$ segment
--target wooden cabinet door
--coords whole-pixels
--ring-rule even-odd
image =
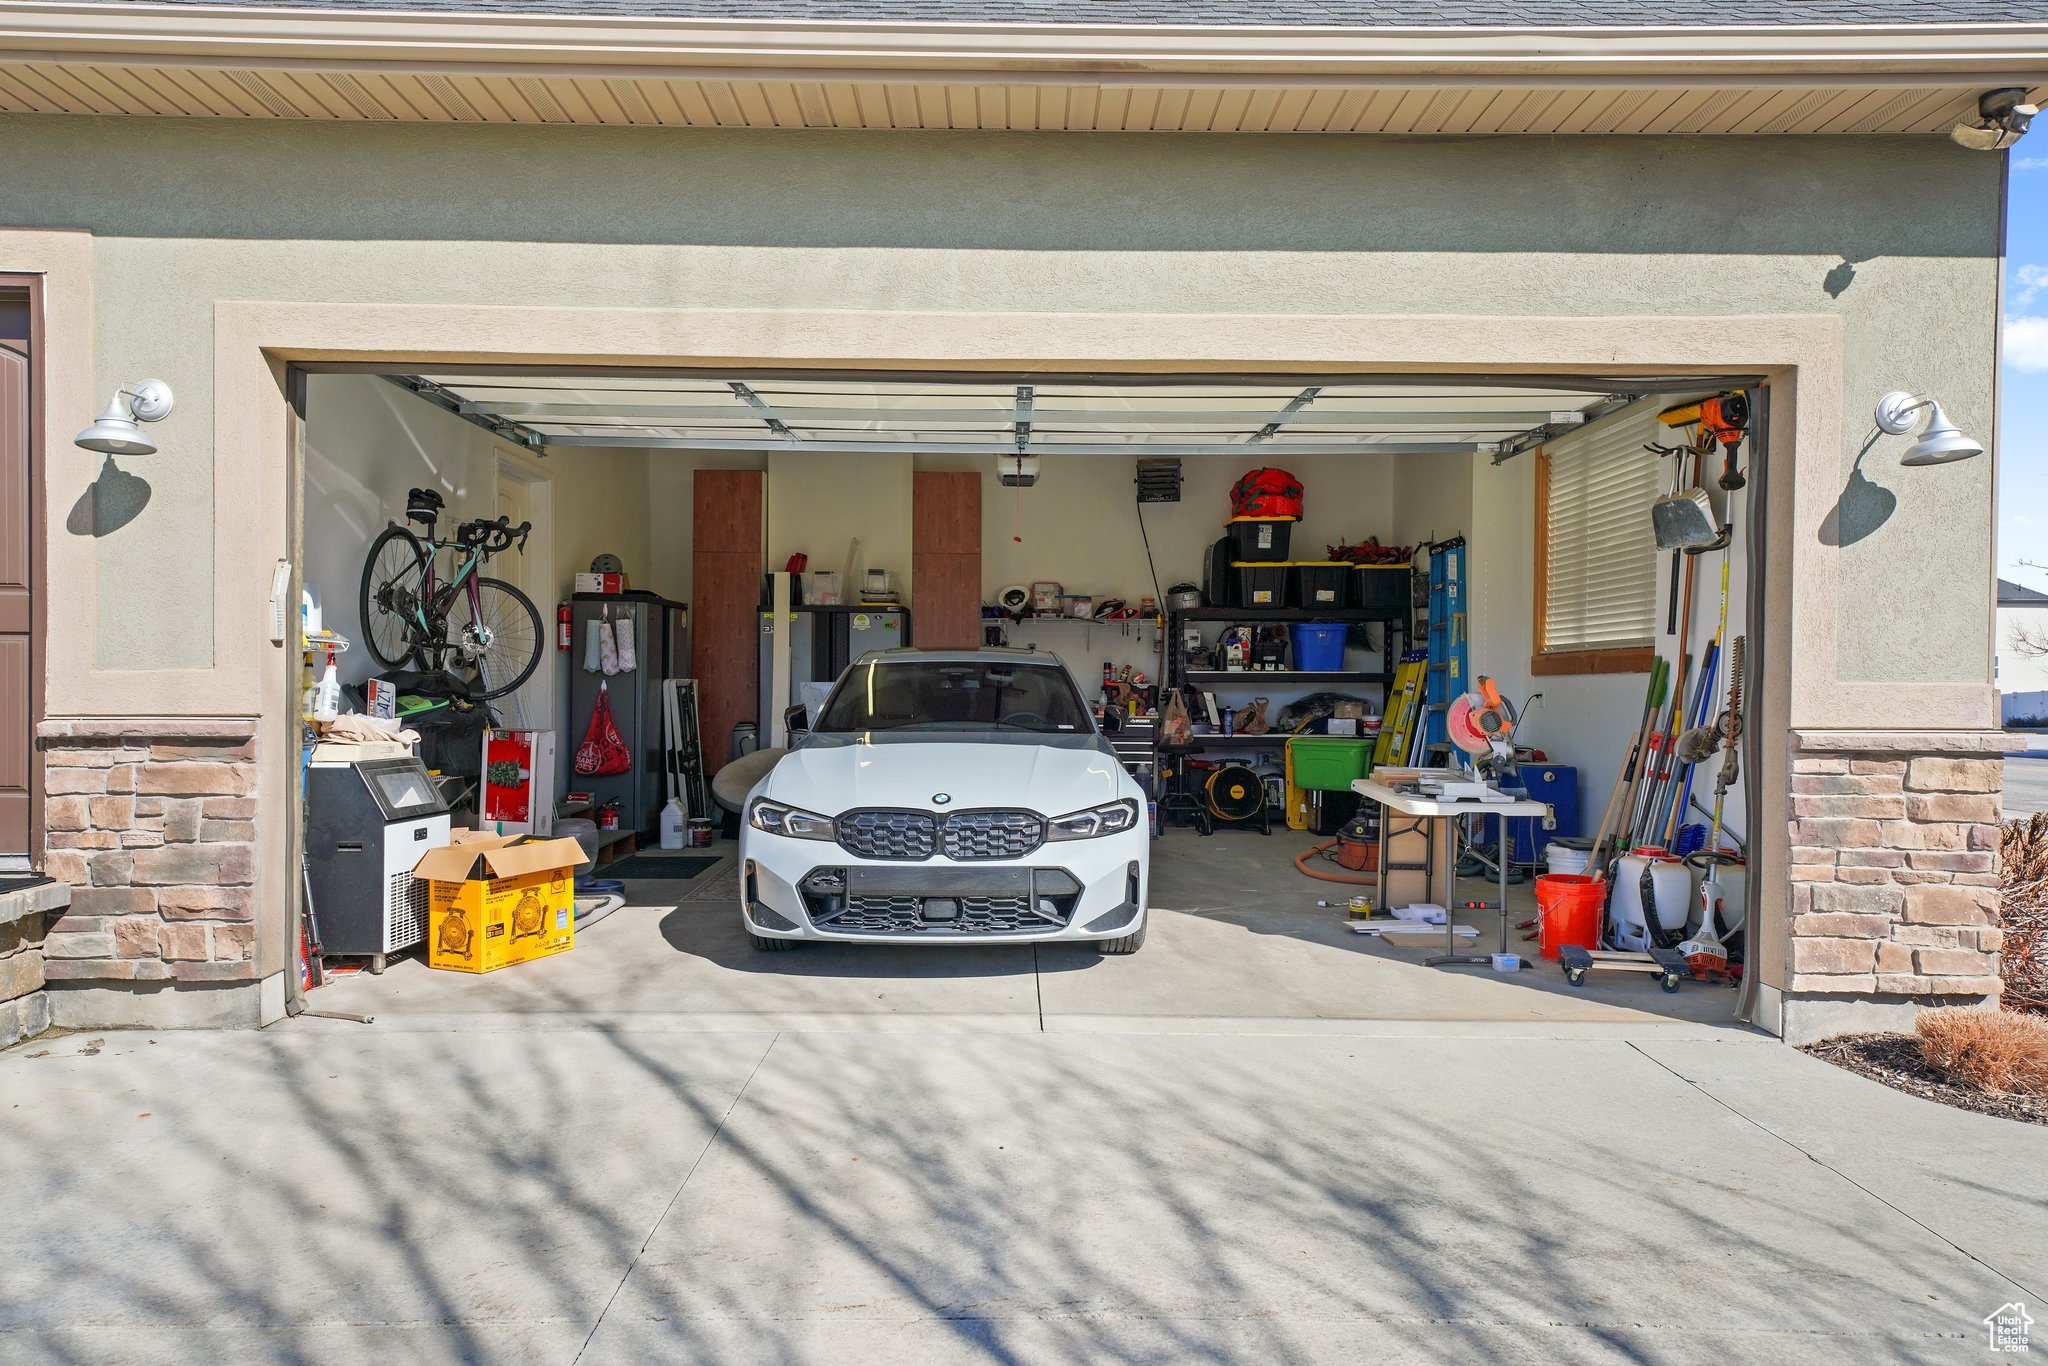
[[[921,471],[914,475],[913,502],[912,612],[914,639],[922,649],[969,649],[981,646],[981,476],[979,472]]]
[[[708,776],[731,759],[732,728],[741,721],[755,719],[758,707],[759,600],[764,551],[763,516],[764,480],[760,471],[697,470],[693,476],[692,611],[693,670],[699,685],[700,729]]]

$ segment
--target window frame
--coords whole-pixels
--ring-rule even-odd
[[[1533,642],[1530,670],[1532,676],[1585,675],[1648,673],[1656,657],[1655,642],[1641,646],[1555,651],[1546,650],[1551,457],[1547,446],[1535,451],[1534,545]]]

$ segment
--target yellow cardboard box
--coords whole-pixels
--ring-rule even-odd
[[[574,839],[546,839],[458,830],[448,846],[427,852],[415,866],[414,875],[431,883],[426,959],[432,968],[482,973],[568,950],[574,945],[574,870],[584,860],[580,845]]]

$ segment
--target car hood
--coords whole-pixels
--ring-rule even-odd
[[[815,736],[778,762],[759,793],[826,816],[867,807],[960,810],[991,807],[1022,808],[1055,817],[1127,796],[1129,778],[1111,752],[1096,737],[977,737],[955,741],[933,737]]]

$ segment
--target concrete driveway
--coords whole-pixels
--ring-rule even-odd
[[[1980,1319],[2009,1301],[2048,1298],[2048,1132],[1914,1101],[1748,1033],[1684,1024],[1549,1037],[1525,1027],[1358,1026],[1351,1036],[887,1030],[689,1030],[655,1018],[596,1027],[562,1016],[296,1022],[262,1032],[44,1039],[0,1055],[9,1160],[0,1200],[9,1253],[0,1285],[0,1359],[45,1362],[756,1362],[1955,1361],[1982,1356]]]

